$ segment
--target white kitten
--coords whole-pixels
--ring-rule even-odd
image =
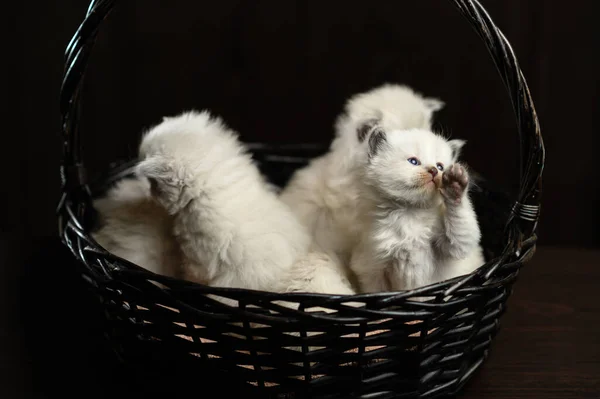
[[[460,151],[465,142],[461,140],[447,140],[427,130],[391,131],[387,132],[377,126],[368,138],[367,151],[368,155],[364,171],[364,182],[370,208],[371,221],[351,259],[351,267],[360,282],[362,292],[392,291],[412,289],[469,273],[485,263],[479,244],[480,232],[475,212],[468,195],[469,175],[465,168],[456,162]]]
[[[326,267],[302,269],[303,262],[309,254],[311,240],[307,231],[266,182],[243,145],[238,141],[237,134],[225,126],[221,119],[213,117],[207,112],[189,112],[173,118],[167,118],[143,137],[140,147],[140,163],[137,168],[137,174],[150,180],[152,194],[173,218],[173,229],[184,255],[184,268],[187,278],[214,286],[252,289],[276,292],[299,290],[314,292],[318,290],[348,292],[342,278],[333,278],[330,285],[326,277],[338,268],[331,258],[324,257],[320,260],[330,265]]]
[[[91,235],[101,246],[113,254],[125,259],[154,273],[179,278],[182,255],[178,245],[172,233],[172,219],[162,207],[153,200],[150,194],[150,184],[146,179],[128,178],[119,182],[107,192],[105,196],[94,201],[94,207],[98,212],[100,220],[100,229]]]
[[[438,99],[425,98],[406,86],[386,84],[368,92],[355,95],[346,104],[344,113],[338,117],[335,127],[336,135],[327,154],[314,160],[306,167],[296,172],[282,193],[280,197],[294,212],[298,218],[309,230],[318,246],[337,255],[344,264],[348,264],[352,248],[356,245],[364,224],[365,209],[360,200],[361,195],[360,168],[365,154],[361,146],[371,128],[376,124],[388,129],[430,128],[433,113],[443,107],[443,103]]]

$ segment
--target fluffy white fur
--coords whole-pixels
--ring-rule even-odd
[[[338,117],[335,126],[336,133],[329,152],[325,155],[314,160],[306,167],[296,172],[279,197],[293,210],[299,220],[309,229],[318,247],[336,255],[344,264],[348,264],[352,248],[356,245],[366,222],[366,209],[360,200],[361,196],[360,169],[365,154],[361,146],[371,125],[377,124],[387,129],[431,128],[432,115],[444,106],[440,100],[424,97],[406,86],[386,84],[367,92],[356,95],[347,101],[344,113]]]
[[[103,247],[110,252],[152,272],[172,277],[180,277],[180,267],[182,256],[180,249],[172,233],[172,219],[162,207],[153,200],[150,194],[150,185],[146,179],[128,178],[119,182],[107,192],[105,196],[96,200],[93,205],[98,212],[100,220],[100,228],[92,234],[93,238]]]
[[[173,231],[184,255],[183,267],[186,279],[201,281],[213,286],[243,288],[276,292],[297,291],[349,294],[353,292],[336,270],[340,269],[332,257],[311,252],[311,238],[307,231],[266,182],[235,133],[220,120],[206,112],[190,112],[174,117],[168,118],[145,134],[140,145],[140,163],[137,168],[138,175],[149,180],[152,194],[173,219]]]
[[[394,130],[387,132],[375,126],[366,144],[367,157],[363,175],[366,199],[369,204],[370,221],[362,236],[361,242],[352,255],[351,266],[359,281],[361,292],[409,290],[472,272],[484,263],[482,251],[479,245],[480,231],[475,213],[468,195],[469,176],[467,170],[456,161],[464,142],[460,140],[448,140],[427,130]]]
[[[286,285],[285,292],[307,292],[327,294],[346,295],[352,295],[356,293],[349,280],[344,265],[335,257],[318,250],[312,250],[308,254],[297,261],[291,271],[291,277]]]

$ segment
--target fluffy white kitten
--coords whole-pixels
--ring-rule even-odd
[[[335,254],[344,264],[348,264],[352,248],[356,245],[364,224],[365,209],[360,200],[361,195],[360,168],[365,154],[361,146],[374,124],[387,129],[406,129],[413,128],[430,129],[432,116],[434,112],[442,108],[443,104],[440,100],[424,97],[406,86],[386,84],[370,91],[356,95],[347,101],[344,113],[338,117],[335,126],[335,137],[327,154],[315,159],[306,167],[296,172],[279,197],[292,209],[298,218],[309,230],[319,248]]]
[[[361,292],[391,291],[412,289],[469,273],[485,263],[479,244],[480,232],[475,212],[468,195],[469,176],[467,171],[457,160],[459,153],[465,142],[461,140],[448,140],[427,130],[387,131],[376,126],[369,137],[366,150],[368,154],[363,176],[370,209],[370,223],[352,257],[351,267],[360,282]]]
[[[91,235],[100,245],[113,254],[125,259],[154,273],[174,277],[180,277],[180,267],[182,259],[181,251],[172,233],[172,219],[162,207],[154,201],[150,194],[150,185],[147,179],[127,178],[119,182],[107,192],[105,196],[94,201],[94,208],[98,211],[100,222],[100,228]]]
[[[333,258],[322,255],[321,262],[328,266],[306,265],[306,259],[316,255],[311,253],[311,238],[306,230],[266,182],[243,145],[239,141],[236,133],[229,129],[219,118],[213,117],[207,112],[188,112],[176,117],[168,118],[145,134],[140,145],[140,163],[137,168],[137,174],[150,180],[152,194],[173,219],[173,231],[184,255],[183,267],[186,278],[195,281],[199,280],[213,286],[252,289],[279,292],[294,290],[330,293],[354,293],[341,278],[328,279],[327,275],[334,274],[338,267]]]

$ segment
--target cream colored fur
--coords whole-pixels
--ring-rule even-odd
[[[363,171],[365,202],[369,204],[370,219],[362,233],[360,243],[352,254],[351,268],[359,279],[361,292],[397,291],[413,289],[469,273],[485,263],[480,245],[480,231],[475,213],[467,191],[469,182],[468,171],[457,162],[458,153],[465,142],[458,140],[447,140],[427,130],[393,130],[388,132],[376,127],[364,148],[368,154]]]
[[[335,126],[335,137],[327,154],[314,160],[306,167],[296,172],[279,197],[292,209],[297,217],[309,230],[317,246],[338,256],[341,262],[348,264],[352,249],[357,245],[360,234],[367,222],[365,205],[361,200],[360,166],[365,155],[357,133],[365,123],[375,123],[386,129],[404,129],[415,128],[430,129],[433,112],[442,108],[443,104],[440,100],[424,97],[406,86],[386,84],[367,92],[356,95],[347,101],[344,113],[338,117]]]
[[[333,258],[313,251],[310,234],[268,185],[235,133],[220,120],[206,112],[189,112],[172,118],[167,118],[144,135],[140,148],[141,161],[137,168],[138,175],[150,180],[152,194],[173,219],[173,231],[184,255],[183,267],[186,278],[215,286],[253,289],[277,292],[296,291],[349,294],[354,292],[335,271],[342,269]],[[316,263],[307,259],[317,259]]]
[[[150,194],[150,185],[146,179],[128,178],[119,182],[107,192],[105,196],[94,201],[94,206],[100,216],[100,228],[91,235],[100,245],[113,254],[125,259],[154,273],[174,277],[180,277],[182,253],[172,233],[172,219],[162,207],[153,200]]]

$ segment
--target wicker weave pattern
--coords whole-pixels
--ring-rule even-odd
[[[58,208],[60,236],[80,263],[80,272],[101,301],[109,326],[107,333],[121,358],[127,361],[178,361],[201,369],[224,370],[266,396],[276,396],[293,392],[300,397],[344,398],[430,397],[457,392],[483,361],[494,336],[520,266],[534,254],[542,172],[545,152],[537,118],[527,85],[509,44],[477,1],[451,1],[466,18],[488,47],[513,102],[521,144],[521,190],[506,225],[504,245],[497,257],[471,275],[407,292],[370,294],[347,297],[309,294],[278,294],[237,289],[214,288],[156,275],[108,253],[90,238],[87,219],[91,210],[92,186],[87,182],[80,149],[78,122],[81,85],[88,59],[99,27],[114,5],[115,0],[92,0],[86,17],[67,47],[61,99],[64,145],[63,168],[63,195]],[[269,159],[269,154],[284,150],[261,146],[255,148],[263,166],[279,169],[285,161]],[[225,307],[214,296],[237,300],[239,307]],[[312,149],[296,148],[306,158]]]

